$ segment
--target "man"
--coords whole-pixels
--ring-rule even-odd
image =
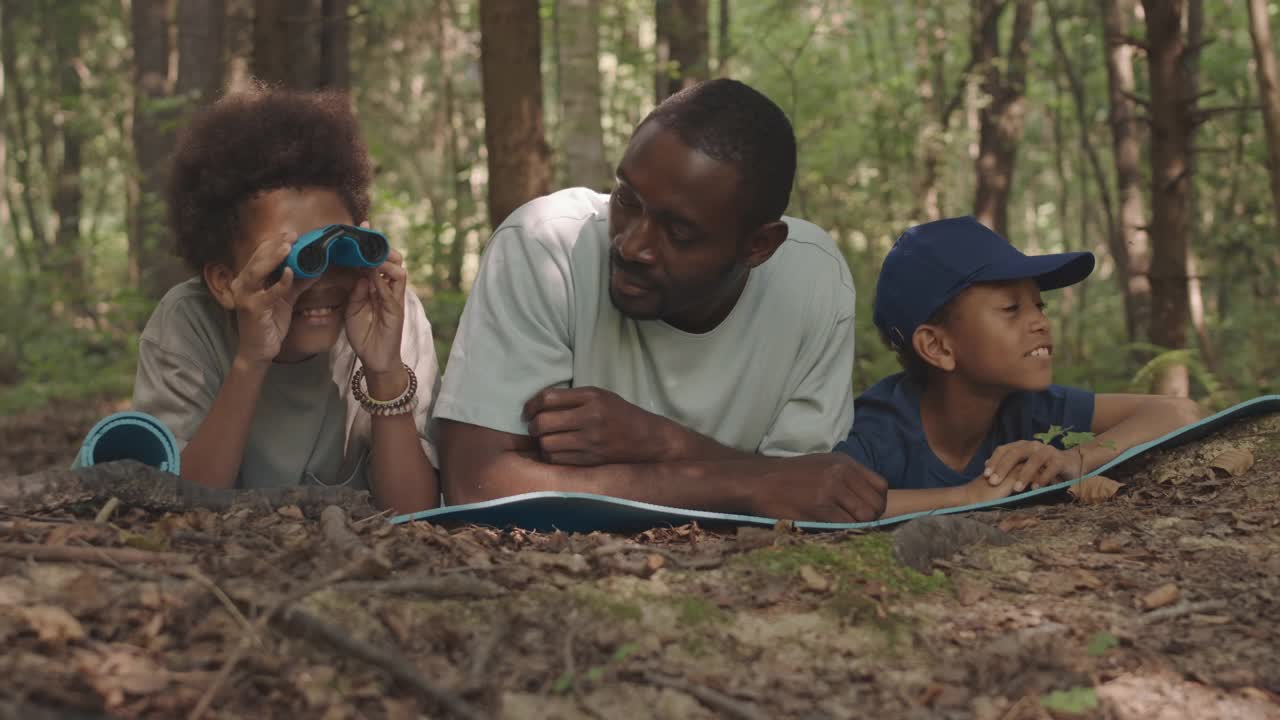
[[[854,290],[850,274],[832,239],[812,224],[783,216],[795,175],[795,137],[783,112],[764,96],[738,81],[714,80],[678,93],[654,110],[636,130],[617,169],[617,184],[611,196],[576,188],[534,200],[513,213],[493,234],[462,318],[436,407],[445,498],[456,504],[539,490],[592,492],[681,507],[828,521],[872,520],[884,510],[885,482],[846,456],[828,453],[851,426]]]

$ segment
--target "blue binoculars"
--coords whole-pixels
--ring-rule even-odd
[[[305,233],[295,242],[290,253],[277,272],[282,272],[285,267],[291,268],[296,278],[311,279],[322,275],[331,263],[346,267],[368,268],[377,267],[385,261],[389,254],[389,243],[384,234],[370,229],[341,224],[332,224]]]

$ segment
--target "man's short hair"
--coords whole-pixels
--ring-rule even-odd
[[[687,88],[669,97],[650,113],[640,125],[655,121],[675,132],[684,144],[716,160],[734,165],[740,174],[744,209],[743,230],[752,230],[765,223],[780,219],[789,202],[796,170],[796,142],[792,126],[781,108],[763,94],[741,82],[728,79],[714,79]]]
[[[336,192],[357,224],[367,219],[370,205],[371,164],[347,95],[335,92],[303,92],[261,87],[227,96],[197,112],[180,132],[169,175],[167,193],[169,216],[179,256],[197,273],[206,264],[219,263],[230,264],[232,243],[242,230],[244,204],[261,193],[284,188],[322,188]]]

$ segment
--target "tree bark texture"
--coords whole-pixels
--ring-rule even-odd
[[[709,32],[707,0],[655,0],[656,42],[655,99],[659,104],[668,97],[709,77]]]
[[[1187,270],[1192,139],[1195,126],[1194,97],[1189,96],[1190,74],[1187,64],[1188,47],[1182,27],[1187,11],[1187,0],[1143,0],[1147,30],[1147,50],[1150,79],[1151,142],[1150,149],[1153,254],[1151,266],[1152,310],[1150,336],[1153,343],[1171,349],[1185,347],[1190,308]],[[1186,366],[1169,366],[1156,381],[1156,392],[1185,396],[1189,394],[1189,380]]]
[[[974,215],[981,222],[1007,238],[1008,222],[1008,207],[1018,146],[1022,137],[1024,123],[1026,70],[1035,0],[1016,0],[1014,20],[1007,54],[1001,58],[999,27],[1001,0],[975,0],[974,12],[980,23],[974,28],[973,51],[975,67],[983,77],[982,90],[989,100],[979,113],[979,150],[975,164],[977,179]]]
[[[80,312],[87,310],[80,229],[83,201],[81,180],[82,152],[88,119],[83,116],[80,73],[84,17],[75,3],[51,7],[55,49],[58,65],[57,83],[59,111],[61,115],[61,161],[56,176],[52,208],[57,219],[52,266],[56,273],[54,280],[59,295]]]
[[[541,50],[538,0],[480,0],[482,86],[485,115],[485,137],[489,175],[488,188],[490,222],[494,229],[515,209],[529,200],[549,192],[551,179],[550,150],[545,139],[540,66]]]
[[[1255,58],[1257,82],[1267,140],[1268,154],[1268,170],[1272,191],[1276,238],[1280,240],[1280,74],[1277,69],[1276,50],[1271,31],[1266,0],[1248,0],[1250,29]]]
[[[348,87],[350,83],[349,62],[349,23],[347,15],[348,0],[258,0],[255,6],[253,33],[253,72],[256,77],[272,85],[301,90]]]
[[[1133,14],[1133,0],[1099,0],[1104,26],[1109,95],[1109,120],[1116,177],[1117,223],[1120,244],[1125,250],[1125,277],[1124,295],[1127,327],[1131,341],[1140,341],[1148,338],[1151,312],[1150,250],[1143,196],[1140,161],[1142,143],[1134,100],[1135,84],[1133,65],[1134,47],[1125,40],[1129,32],[1128,18]]]
[[[561,108],[560,129],[565,161],[564,180],[567,185],[584,186],[603,191],[611,186],[613,174],[604,156],[604,140],[601,119],[602,83],[598,65],[600,8],[598,0],[557,0],[557,32],[559,80],[558,89]]]

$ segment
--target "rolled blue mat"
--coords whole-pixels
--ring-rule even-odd
[[[110,461],[132,459],[178,476],[180,467],[180,455],[174,435],[160,420],[148,414],[135,411],[126,411],[110,415],[96,423],[87,435],[72,465],[73,468],[87,467]]]

